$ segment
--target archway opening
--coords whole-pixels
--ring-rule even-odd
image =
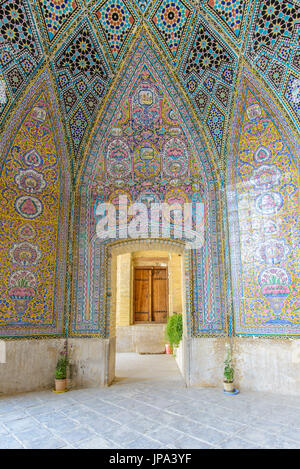
[[[177,379],[185,375],[183,351],[181,343],[174,356],[166,354],[166,345],[165,330],[168,319],[174,314],[181,314],[183,318],[183,335],[186,335],[186,299],[185,286],[187,281],[184,263],[186,254],[182,243],[168,240],[147,240],[133,240],[111,248],[111,260],[110,275],[111,279],[110,326],[109,333],[110,343],[115,343],[115,353],[110,355],[110,369],[116,368],[110,381],[125,380],[129,381]]]
[[[183,369],[188,386],[198,381],[198,351],[202,352],[203,336],[210,338],[224,334],[226,326],[223,287],[224,259],[220,208],[222,204],[220,198],[218,172],[213,169],[213,163],[188,104],[184,102],[165,69],[146,40],[142,39],[143,48],[138,48],[132,56],[133,67],[128,75],[123,75],[112,95],[112,99],[106,102],[102,113],[103,119],[99,120],[90,144],[87,159],[79,185],[78,207],[74,248],[78,255],[73,277],[72,313],[70,319],[70,333],[82,344],[86,341],[87,356],[91,358],[88,363],[97,366],[97,378],[99,383],[106,385],[111,383],[115,376],[116,332],[116,294],[110,274],[114,271],[113,249],[121,247],[126,254],[130,243],[140,236],[139,243],[144,243],[143,247],[136,245],[130,252],[143,250],[150,239],[164,238],[159,249],[169,252],[169,246],[179,246],[183,255],[183,289],[185,293],[184,330],[183,342],[185,353]],[[184,229],[183,237],[179,235],[179,224],[177,218],[199,226],[198,232],[202,247],[185,249],[185,243],[190,238]],[[184,216],[163,212],[163,204],[169,208],[174,205],[191,208],[190,215]],[[154,223],[141,223],[141,233],[137,233],[137,213]],[[171,227],[167,235],[162,228],[163,223]],[[131,209],[136,203],[140,205],[134,216]],[[92,352],[92,347],[97,348],[97,353]],[[146,248],[157,250],[153,245]]]

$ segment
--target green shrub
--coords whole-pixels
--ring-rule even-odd
[[[182,318],[182,314],[180,314],[174,313],[173,315],[169,317],[165,333],[166,338],[169,342],[169,344],[173,347],[178,347],[179,344],[182,338],[183,328]]]
[[[65,379],[67,374],[67,368],[69,364],[69,362],[68,357],[64,354],[62,353],[59,358],[56,366],[55,375],[56,379]]]
[[[224,362],[225,367],[224,368],[224,381],[228,383],[232,383],[234,379],[234,370],[232,366],[231,352],[229,347],[228,349],[226,358]]]

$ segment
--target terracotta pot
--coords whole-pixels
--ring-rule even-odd
[[[65,379],[55,379],[55,390],[58,391],[64,391],[66,388],[66,384],[67,380]]]
[[[172,346],[171,348],[170,344],[166,344],[165,346],[166,354],[171,354],[173,353]]]
[[[232,382],[225,382],[224,380],[223,385],[224,383],[224,388],[225,392],[233,392],[235,388],[234,387],[234,383]]]

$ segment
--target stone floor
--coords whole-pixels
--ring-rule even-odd
[[[130,354],[119,354],[117,361],[117,380],[110,388],[72,390],[63,394],[55,394],[50,391],[30,393],[0,398],[0,448],[154,448],[186,449],[199,448],[300,448],[300,398],[263,393],[245,392],[235,396],[224,395],[221,389],[203,388],[186,388],[182,380],[173,357],[165,355],[149,356]]]

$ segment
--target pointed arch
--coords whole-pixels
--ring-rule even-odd
[[[220,177],[199,130],[199,124],[195,121],[191,110],[171,77],[145,37],[136,44],[136,50],[129,59],[120,81],[116,83],[101,113],[90,143],[80,177],[77,182],[78,195],[77,218],[75,225],[75,243],[74,252],[78,253],[73,278],[73,299],[71,329],[71,335],[108,337],[109,332],[104,325],[110,322],[106,311],[106,296],[109,292],[109,285],[105,287],[104,277],[106,270],[105,246],[95,235],[95,222],[93,226],[93,211],[92,194],[96,185],[95,180],[96,175],[107,171],[107,166],[101,166],[104,161],[103,156],[109,146],[108,143],[119,115],[126,105],[141,76],[146,67],[151,77],[149,87],[157,86],[161,95],[173,112],[199,172],[199,180],[203,185],[206,219],[206,241],[203,249],[193,253],[193,280],[190,289],[194,294],[191,304],[191,314],[188,320],[190,324],[190,334],[194,336],[223,334],[225,330],[224,309],[224,256],[221,237],[222,229],[220,190]],[[147,128],[141,124],[141,141],[148,140],[143,131]],[[158,160],[163,154],[161,145],[157,144],[159,149]],[[161,104],[157,104],[157,112],[161,114]],[[100,191],[99,196],[105,200],[105,194]],[[149,183],[154,180],[155,174],[149,178]],[[135,150],[132,150],[131,159],[134,159]],[[158,195],[164,197],[163,192]],[[160,136],[157,141],[162,141]]]
[[[85,179],[85,174],[90,174],[91,168],[96,161],[98,148],[102,142],[106,140],[109,133],[109,125],[118,108],[122,107],[130,90],[143,63],[150,63],[153,71],[159,78],[161,84],[173,107],[178,109],[178,113],[185,126],[189,130],[196,149],[199,154],[203,154],[203,158],[211,168],[210,171],[214,173],[214,177],[217,185],[221,185],[221,180],[220,163],[217,159],[214,149],[214,145],[211,141],[211,136],[207,134],[204,124],[194,110],[192,105],[188,101],[188,97],[177,76],[172,70],[164,58],[161,51],[148,35],[145,29],[140,29],[138,38],[132,42],[131,48],[125,59],[120,71],[113,82],[100,110],[93,126],[90,137],[86,145],[86,150],[83,156],[83,161],[77,173],[76,181],[78,189]]]
[[[48,71],[45,69],[39,76],[13,115],[3,135],[0,145],[1,164],[0,183],[1,217],[1,232],[0,255],[1,259],[0,312],[1,336],[5,338],[30,337],[61,335],[64,333],[64,299],[67,256],[70,173],[58,111]]]
[[[299,166],[299,144],[281,113],[265,90],[244,65],[239,86],[234,115],[227,173],[228,220],[230,232],[231,266],[233,289],[235,334],[250,335],[268,335],[287,336],[300,335],[300,286],[299,282],[300,270],[299,215],[300,203]]]

